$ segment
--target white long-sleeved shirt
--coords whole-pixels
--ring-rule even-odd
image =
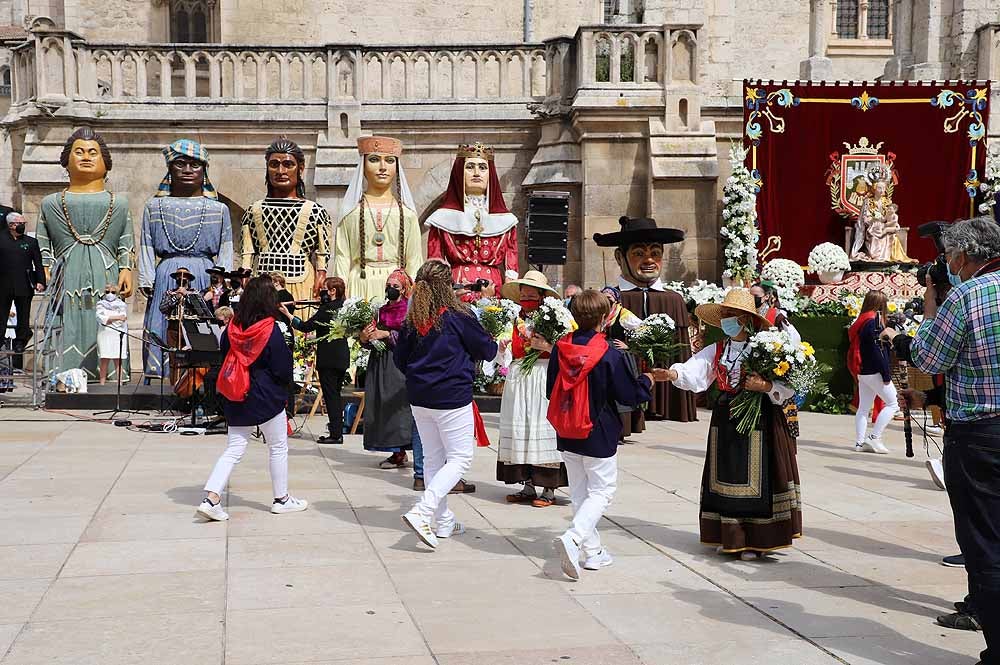
[[[703,349],[685,362],[672,365],[670,369],[677,371],[678,377],[673,383],[676,387],[693,392],[704,392],[717,380],[714,367],[716,350],[719,343],[714,343]],[[719,361],[729,374],[731,382],[736,383],[739,378],[742,354],[746,347],[746,342],[730,340],[728,352],[724,351]],[[794,392],[786,385],[778,381],[772,381],[772,389],[767,393],[773,404],[780,405],[793,396]]]

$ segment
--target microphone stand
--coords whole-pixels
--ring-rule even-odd
[[[121,395],[122,375],[121,360],[124,348],[124,339],[127,335],[127,330],[119,329],[100,321],[101,326],[115,330],[119,335],[119,351],[118,355],[119,365],[116,375],[116,400],[114,409],[95,412],[91,415],[98,416],[104,414],[110,414],[108,420],[114,420],[115,416],[120,413],[129,413],[139,415],[149,415],[144,412],[137,410],[130,410],[126,411],[121,408]]]

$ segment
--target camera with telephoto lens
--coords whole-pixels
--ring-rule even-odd
[[[947,224],[943,222],[929,222],[918,227],[918,235],[923,238],[932,238],[939,255],[932,261],[919,266],[916,272],[916,278],[921,286],[926,285],[926,279],[929,274],[934,287],[941,287],[949,285],[947,262],[944,251],[941,235]]]
[[[474,292],[481,292],[483,288],[489,285],[490,281],[486,279],[481,278],[470,284],[462,284],[456,285],[456,288],[463,289]]]

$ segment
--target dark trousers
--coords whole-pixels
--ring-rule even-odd
[[[14,345],[14,351],[23,351],[31,336],[30,323],[30,308],[33,292],[22,296],[9,293],[0,294],[0,341],[5,340],[9,312],[13,303],[16,311],[17,323]],[[14,367],[18,368],[22,367],[22,357],[17,355],[14,359]]]
[[[954,516],[957,542],[965,558],[970,592],[984,635],[987,648],[981,654],[982,665],[1000,665],[1000,418],[994,418],[976,423],[951,423],[945,434],[945,479]]]
[[[343,435],[343,407],[341,394],[346,370],[330,368],[318,368],[319,379],[324,401],[328,414],[329,421],[328,426],[329,434],[335,437]]]

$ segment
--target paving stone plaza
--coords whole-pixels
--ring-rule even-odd
[[[290,444],[290,490],[312,503],[305,513],[271,515],[265,446],[254,443],[235,473],[225,502],[231,521],[207,524],[194,516],[201,488],[226,438],[140,433],[58,414],[7,408],[0,411],[0,611],[1,665],[155,665],[190,664],[515,665],[692,665],[762,663],[805,665],[972,665],[983,647],[982,634],[948,630],[933,623],[966,593],[965,570],[942,567],[940,557],[957,552],[947,496],[929,482],[923,450],[906,460],[898,422],[887,432],[888,457],[854,453],[852,417],[804,414],[797,452],[804,494],[804,535],[794,548],[753,563],[720,556],[697,542],[697,505],[708,413],[695,423],[654,423],[620,452],[619,490],[600,527],[615,564],[572,583],[562,577],[550,540],[564,529],[571,511],[563,494],[559,505],[543,509],[505,504],[508,488],[495,481],[496,448],[478,449],[469,480],[478,483],[477,494],[450,497],[450,503],[469,530],[431,551],[423,547],[398,519],[416,499],[409,471],[378,470],[379,454],[363,452],[359,435],[347,437],[346,445],[320,447],[312,442],[321,420],[314,417]],[[486,417],[495,441],[497,419]]]

